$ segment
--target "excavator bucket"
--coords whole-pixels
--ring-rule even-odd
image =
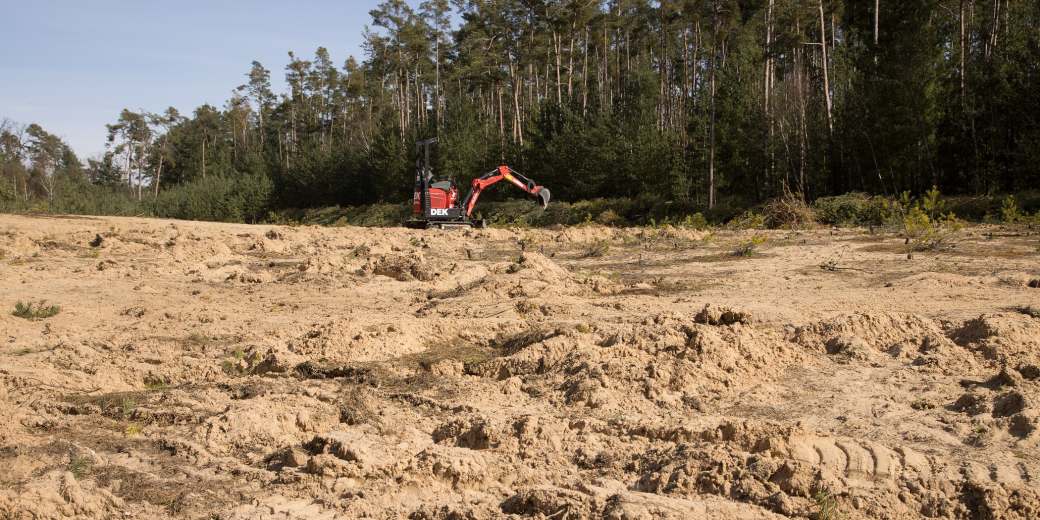
[[[539,191],[537,195],[540,201],[540,203],[543,209],[547,208],[550,200],[551,195],[548,189],[543,187]]]

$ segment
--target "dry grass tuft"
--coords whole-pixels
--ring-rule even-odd
[[[812,207],[807,203],[802,195],[786,191],[782,196],[768,202],[764,208],[763,213],[765,226],[772,229],[811,229],[817,224],[816,214]]]

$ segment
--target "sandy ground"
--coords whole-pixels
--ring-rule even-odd
[[[362,518],[463,519],[503,518],[1040,518],[1040,289],[1028,287],[1040,274],[1040,237],[1018,230],[970,227],[950,251],[906,256],[900,238],[862,230],[795,232],[708,232],[608,229],[441,231],[232,225],[144,219],[0,216],[0,518]],[[62,307],[56,316],[32,321],[11,315],[16,303],[40,300]],[[757,234],[768,238],[751,257],[734,256],[731,252]]]

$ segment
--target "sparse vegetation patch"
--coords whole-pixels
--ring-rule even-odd
[[[20,301],[16,303],[12,315],[21,318],[32,321],[36,321],[50,318],[56,315],[61,311],[61,307],[57,305],[48,305],[45,300],[25,302]]]

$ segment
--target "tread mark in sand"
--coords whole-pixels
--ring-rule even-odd
[[[1002,484],[1021,484],[1031,482],[1029,471],[1023,464],[991,464],[987,465],[975,462],[965,462],[958,468],[933,467],[927,456],[903,446],[893,449],[874,443],[827,437],[797,437],[790,440],[787,455],[792,459],[806,463],[818,468],[831,471],[862,484],[881,481],[892,481],[902,477],[928,480],[937,479],[955,481],[965,479]]]

